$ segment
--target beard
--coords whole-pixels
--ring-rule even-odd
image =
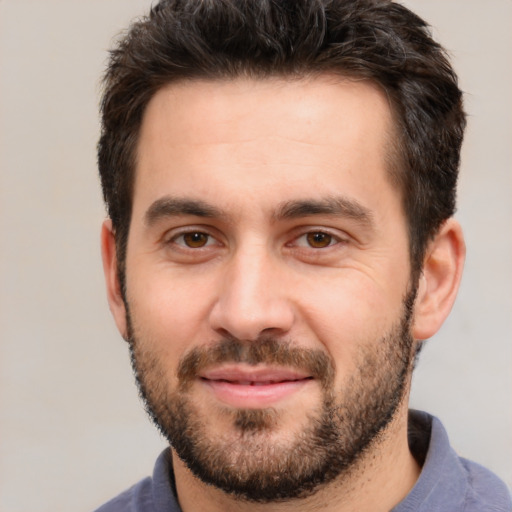
[[[384,336],[377,340],[368,340],[357,352],[355,371],[340,389],[334,389],[335,363],[324,351],[299,348],[288,342],[271,338],[263,338],[249,342],[231,338],[207,347],[196,347],[184,355],[177,367],[177,389],[170,389],[165,364],[149,348],[151,344],[138,338],[128,312],[127,317],[132,364],[139,389],[149,415],[183,462],[200,480],[240,499],[252,502],[266,503],[307,497],[342,475],[348,475],[371,447],[377,444],[405,399],[415,357],[413,340],[410,327],[416,290],[411,290],[404,300],[401,317]],[[194,403],[190,390],[201,369],[225,362],[284,366],[304,371],[320,383],[322,396],[316,408],[305,413],[305,422],[296,433],[280,432],[280,412],[272,408],[258,409],[222,409],[221,414],[230,426],[223,434],[214,433],[209,427],[209,415]]]

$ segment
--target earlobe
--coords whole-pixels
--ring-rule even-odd
[[[414,312],[414,319],[412,332],[415,339],[424,340],[429,338],[437,332],[450,312],[455,300],[461,279],[465,256],[465,245],[462,230],[458,222],[451,217],[443,224],[435,237],[428,246],[424,261],[423,271],[420,278]]]
[[[127,339],[126,310],[121,291],[118,274],[118,269],[115,237],[112,226],[112,220],[108,219],[103,222],[101,233],[101,249],[106,288],[109,305],[118,329],[123,338]]]

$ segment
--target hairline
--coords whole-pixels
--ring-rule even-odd
[[[145,104],[138,128],[135,133],[135,140],[130,149],[129,158],[131,175],[130,197],[130,217],[127,222],[131,223],[131,218],[137,171],[138,152],[141,131],[149,104],[161,90],[173,87],[177,85],[199,83],[226,83],[246,79],[258,82],[266,82],[279,81],[284,84],[290,82],[311,81],[320,78],[331,78],[333,83],[352,82],[364,82],[377,88],[385,98],[390,111],[390,122],[384,137],[385,148],[384,161],[387,178],[389,182],[400,193],[402,204],[405,199],[405,191],[402,178],[406,172],[405,161],[402,148],[402,126],[397,109],[386,88],[375,78],[360,76],[356,73],[333,69],[331,70],[307,70],[303,72],[288,72],[267,74],[244,71],[234,75],[220,74],[216,76],[201,75],[190,77],[181,77],[169,80],[158,87],[152,92]],[[407,216],[405,205],[403,204],[403,213]]]
[[[144,104],[140,121],[132,134],[134,140],[130,147],[127,156],[130,176],[128,193],[129,205],[126,219],[120,219],[122,239],[118,240],[117,231],[120,226],[114,226],[114,232],[116,240],[116,250],[121,288],[125,288],[125,279],[126,257],[132,218],[141,131],[149,104],[160,91],[177,85],[206,82],[211,83],[225,83],[243,79],[264,82],[279,81],[283,83],[290,82],[310,81],[323,77],[332,79],[334,83],[346,81],[353,82],[365,82],[377,88],[385,97],[390,113],[390,121],[384,137],[385,148],[384,161],[386,173],[386,178],[390,184],[399,194],[402,211],[406,221],[407,229],[409,257],[411,265],[411,271],[415,276],[418,272],[418,262],[414,261],[415,256],[413,248],[413,222],[408,213],[406,206],[406,159],[402,148],[403,144],[403,128],[397,108],[385,86],[373,77],[369,77],[347,70],[331,68],[317,70],[307,68],[301,71],[262,72],[246,69],[234,73],[200,74],[193,76],[183,76],[169,79],[153,89]]]

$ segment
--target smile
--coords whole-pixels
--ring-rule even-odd
[[[277,384],[285,382],[292,382],[297,381],[303,379],[295,379],[292,381],[286,381],[288,380],[280,381],[273,380],[267,381],[237,381],[221,380],[221,381],[230,383],[235,385],[248,386],[261,386],[268,385]]]
[[[246,369],[235,367],[228,367],[203,372],[200,376],[199,380],[215,398],[224,404],[236,408],[261,408],[274,406],[294,394],[313,381],[313,377],[289,369],[278,369],[254,368]]]

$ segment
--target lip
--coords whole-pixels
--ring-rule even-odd
[[[253,367],[237,365],[211,369],[200,373],[199,380],[220,402],[235,408],[261,408],[274,406],[313,381],[312,376],[296,370],[285,368]]]

